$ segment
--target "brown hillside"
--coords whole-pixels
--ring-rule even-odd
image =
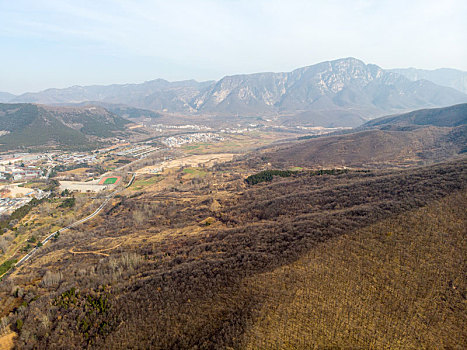
[[[265,151],[261,158],[279,167],[288,166],[325,167],[360,166],[374,167],[399,166],[409,166],[446,160],[460,152],[465,146],[467,139],[467,133],[465,127],[451,128],[424,127],[413,131],[393,131],[371,130],[336,136],[322,137],[278,147],[274,149]]]
[[[26,306],[13,315],[12,323],[21,325],[17,342],[18,348],[115,349],[140,348],[171,349],[245,347],[244,340],[260,349],[274,327],[277,331],[271,339],[273,347],[279,338],[292,342],[297,337],[311,345],[370,344],[364,322],[371,322],[372,338],[384,343],[407,333],[409,346],[422,330],[427,337],[422,344],[435,348],[438,344],[462,345],[466,338],[456,317],[465,313],[456,290],[451,294],[449,281],[464,294],[459,253],[464,250],[457,227],[465,227],[465,217],[451,206],[441,205],[427,211],[428,216],[440,209],[441,222],[430,221],[438,234],[426,242],[423,223],[411,233],[397,216],[425,206],[457,191],[465,191],[467,183],[467,160],[427,167],[400,171],[353,172],[316,176],[306,172],[241,189],[240,180],[226,180],[225,195],[217,199],[220,205],[215,212],[210,210],[213,186],[192,182],[176,191],[168,189],[155,196],[148,194],[123,197],[98,220],[66,235],[37,254],[34,261],[14,276],[12,283],[28,285],[23,297]],[[290,285],[290,291],[299,291],[308,285],[315,288],[320,281],[333,281],[333,295],[349,290],[340,301],[325,297],[320,290],[312,289],[308,292],[321,298],[312,304],[330,323],[327,328],[321,323],[291,329],[282,314],[288,302],[301,307],[291,308],[300,323],[310,299],[291,299],[280,290],[287,279],[280,268],[294,263],[307,265],[321,250],[328,251],[342,239],[348,240],[329,257],[336,268],[333,275],[318,274],[321,280],[312,281],[297,268],[292,271],[296,283]],[[439,314],[449,325],[444,338],[436,339],[442,323],[428,318]],[[61,271],[61,279],[54,283],[47,278],[46,271]],[[268,305],[273,305],[276,299],[278,314],[267,315]],[[360,295],[350,293],[353,287],[371,288]],[[465,195],[452,200],[461,208],[465,207]],[[397,319],[391,311],[398,305],[405,309]],[[361,273],[345,274],[349,262]],[[107,250],[106,255],[69,253]],[[263,314],[271,320],[271,328],[260,321]],[[351,247],[347,260],[340,260],[347,247]],[[391,227],[394,236],[387,236],[383,227]],[[436,247],[442,238],[446,244],[437,252]],[[356,311],[344,305],[355,301]],[[404,328],[409,315],[416,317]],[[327,342],[334,333],[336,343]],[[391,282],[398,272],[401,279]],[[10,284],[3,292],[12,293]],[[391,304],[399,298],[405,303]],[[374,315],[365,321],[364,315]]]
[[[253,324],[246,333],[244,347],[248,349],[309,349],[318,347],[380,349],[467,348],[467,312],[465,300],[467,287],[465,255],[467,248],[466,234],[467,208],[467,192],[462,192],[425,207],[380,222],[330,241],[312,250],[297,262],[251,278],[249,287],[264,295],[266,301],[256,315]]]

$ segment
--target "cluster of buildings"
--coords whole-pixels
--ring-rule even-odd
[[[157,151],[159,148],[147,145],[139,145],[141,146],[137,146],[126,149],[115,154],[118,156],[125,156],[129,157],[142,158],[150,153]]]
[[[39,189],[27,188],[12,184],[13,185],[0,186],[0,215],[9,215],[15,210],[25,205],[30,202],[34,198],[41,199],[50,195],[50,192],[43,191]]]
[[[29,180],[34,179],[40,178],[43,176],[43,172],[40,168],[29,166],[28,167],[24,166],[19,166],[12,164],[14,165],[0,165],[0,180],[9,180],[11,179],[15,181]]]
[[[240,128],[229,128],[221,129],[220,131],[221,133],[232,134],[240,134],[242,133],[254,131],[256,128],[256,126],[252,127]]]
[[[60,154],[55,156],[54,159],[55,160],[63,164],[87,163],[92,163],[97,162],[97,159],[95,155],[91,154],[72,153],[70,154]]]
[[[1,198],[0,196],[0,215],[8,215],[12,213],[15,210],[25,205],[31,201],[33,197],[12,198]]]
[[[19,153],[14,153],[12,154],[4,154],[0,155],[0,165],[9,165],[18,163],[33,162],[47,157],[45,156],[47,155],[38,153],[39,154]]]
[[[149,125],[157,131],[161,132],[165,129],[184,129],[200,131],[203,130],[212,130],[212,128],[204,125],[189,125],[191,124],[183,125],[172,125],[158,124],[154,124],[156,125]]]
[[[207,142],[212,142],[223,141],[224,139],[223,137],[213,133],[194,133],[192,134],[187,134],[175,136],[171,136],[166,138],[161,141],[164,144],[169,147],[179,147],[184,144],[192,143]]]

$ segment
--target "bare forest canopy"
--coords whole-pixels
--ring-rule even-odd
[[[297,171],[285,177],[273,176],[273,180],[249,185],[241,177],[226,183],[227,196],[217,196],[211,184],[192,179],[179,188],[156,194],[138,192],[131,196],[121,196],[100,220],[77,231],[38,253],[38,265],[33,265],[18,278],[32,274],[38,282],[29,287],[21,298],[25,303],[11,318],[19,335],[18,348],[116,349],[139,348],[171,349],[250,348],[305,348],[321,345],[345,346],[368,348],[400,343],[400,347],[461,347],[466,344],[465,322],[465,264],[460,260],[465,249],[465,225],[467,163],[465,159],[431,166],[402,170],[323,173],[318,176],[306,171]],[[68,251],[92,251],[91,243],[106,242],[99,254],[72,254]],[[232,172],[234,163],[214,167],[221,174]],[[384,299],[394,300],[398,294],[402,299],[400,304],[386,304]],[[321,259],[330,259],[332,270],[316,271],[327,267]],[[317,282],[334,283],[332,289],[326,289]],[[408,228],[405,223],[412,216],[420,219],[411,221]],[[307,317],[321,321],[309,325]],[[295,297],[286,293],[289,289],[298,293]],[[360,293],[351,293],[359,288],[366,288]],[[442,257],[442,263],[436,263],[436,256]],[[330,252],[327,256],[320,253],[323,249]],[[47,257],[57,253],[58,260]],[[416,305],[431,305],[422,309]]]

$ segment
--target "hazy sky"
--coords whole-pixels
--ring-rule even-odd
[[[276,0],[95,0],[0,0],[0,90],[15,93],[76,85],[140,82],[161,77],[170,80],[194,79],[201,80],[218,79],[224,75],[265,71],[286,71],[327,60],[350,56],[388,68],[413,66],[428,69],[447,67],[467,70],[467,1],[463,0]]]

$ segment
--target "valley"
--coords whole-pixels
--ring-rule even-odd
[[[467,1],[224,0],[130,1],[21,0],[0,3],[0,350],[360,350],[467,349]]]
[[[466,345],[465,320],[465,208],[467,204],[467,104],[424,109],[359,122],[355,127],[321,123],[307,115],[307,122],[297,123],[294,115],[224,116],[167,113],[120,106],[46,106],[31,104],[2,104],[5,150],[0,155],[1,207],[0,230],[0,347],[28,349],[43,348],[264,349],[298,349],[318,347],[353,348],[454,348]],[[22,138],[37,126],[42,139],[37,142],[8,143],[6,137]],[[66,135],[80,138],[80,147],[71,147]],[[50,133],[51,123],[64,132]]]
[[[184,176],[196,179],[205,174],[201,169],[231,160],[235,157],[244,155],[247,150],[258,147],[257,139],[259,131],[251,132],[243,129],[231,134],[221,130],[212,129],[209,135],[184,131],[185,127],[167,125],[159,135],[139,142],[120,140],[110,147],[100,148],[86,152],[56,151],[41,153],[6,153],[1,155],[3,164],[9,164],[3,169],[4,187],[2,200],[5,217],[0,258],[0,262],[9,266],[20,265],[45,244],[69,228],[93,218],[121,191],[137,189],[147,191],[146,185],[153,183],[154,179],[167,177],[166,182],[176,185],[175,172],[182,167]],[[296,135],[295,133],[273,133],[263,132],[263,146]],[[23,207],[34,199],[33,204],[25,211]],[[44,213],[52,214],[50,219],[43,218]],[[25,171],[34,172],[29,175],[21,175]],[[19,218],[13,221],[6,214]],[[7,274],[8,269],[1,273]]]

